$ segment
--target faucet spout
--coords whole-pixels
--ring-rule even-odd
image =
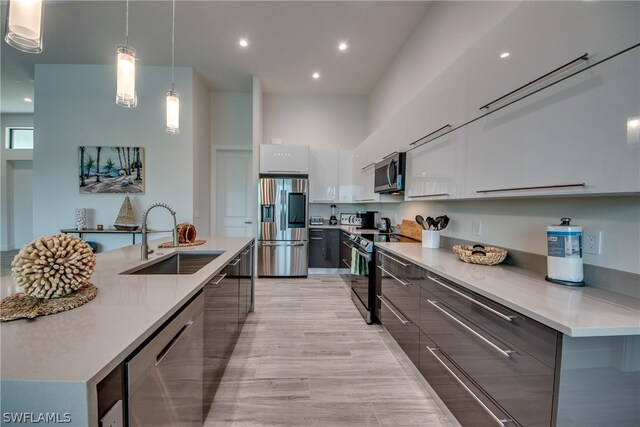
[[[147,222],[148,214],[153,208],[160,207],[167,209],[171,214],[173,218],[173,231],[172,235],[173,239],[173,245],[174,247],[178,246],[177,223],[176,216],[176,212],[168,205],[164,203],[154,203],[144,212],[142,222],[142,233],[141,256],[141,260],[144,261],[148,260],[148,256],[151,252],[148,247],[148,239],[147,232],[148,234]]]

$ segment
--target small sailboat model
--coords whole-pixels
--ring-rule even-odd
[[[114,225],[114,229],[121,231],[133,231],[138,230],[139,226],[135,224],[135,215],[130,201],[129,196],[125,196],[125,198],[119,212]]]

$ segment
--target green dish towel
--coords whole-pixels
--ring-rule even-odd
[[[357,249],[353,248],[352,247],[351,262],[351,274],[359,274],[359,261],[360,257],[357,251]]]

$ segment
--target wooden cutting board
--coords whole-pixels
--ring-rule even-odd
[[[402,220],[402,223],[398,225],[399,233],[405,236],[407,236],[422,242],[422,227],[413,220],[408,220],[404,219],[406,220]]]

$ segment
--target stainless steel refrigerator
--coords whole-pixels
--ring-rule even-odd
[[[259,181],[258,264],[258,277],[306,277],[308,270],[308,179],[303,178],[262,177]]]

